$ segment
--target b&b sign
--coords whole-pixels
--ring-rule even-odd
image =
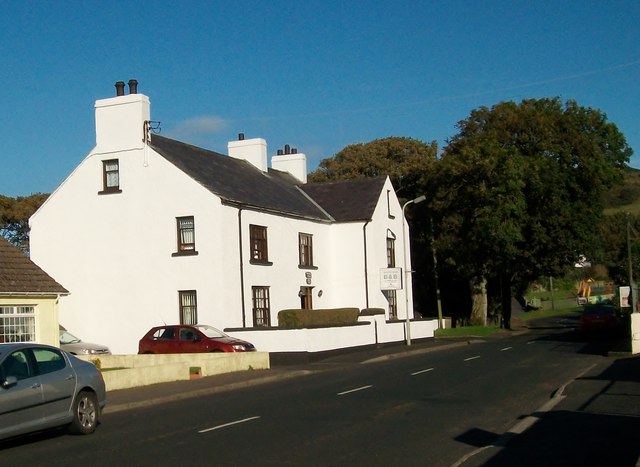
[[[398,290],[402,289],[402,268],[381,268],[380,271],[380,282],[381,290]]]

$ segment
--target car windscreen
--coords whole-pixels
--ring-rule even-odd
[[[225,333],[217,329],[210,326],[196,326],[196,328],[202,332],[206,337],[211,338],[217,338],[226,337]]]
[[[70,344],[77,343],[81,342],[81,340],[67,331],[62,331],[61,329],[60,334],[60,343],[63,344]]]

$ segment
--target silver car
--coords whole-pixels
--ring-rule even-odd
[[[68,425],[69,431],[75,434],[89,434],[95,430],[106,402],[105,384],[101,373],[92,363],[83,361],[56,347],[31,343],[0,344],[0,439],[2,439],[64,425]]]
[[[69,332],[61,326],[59,332],[59,336],[60,348],[74,355],[90,355],[111,354],[111,353],[108,347],[104,345],[85,342],[80,339]]]

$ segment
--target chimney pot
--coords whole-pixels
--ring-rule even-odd
[[[137,89],[138,81],[134,79],[132,79],[128,81],[129,89],[130,94],[137,94]]]
[[[124,95],[124,91],[125,83],[122,81],[117,81],[115,84],[116,92],[116,96],[122,96]]]
[[[238,138],[238,140],[242,140],[241,141],[245,139],[245,137],[244,133],[239,133]]]
[[[297,154],[298,151],[297,148],[292,148],[291,150],[291,154]]]
[[[289,155],[290,153],[290,148],[289,144],[286,144],[284,147],[284,151],[285,155]]]
[[[278,149],[277,151],[277,155],[280,156],[284,154],[283,150],[282,149]]]

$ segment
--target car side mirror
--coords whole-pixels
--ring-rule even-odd
[[[2,383],[2,387],[6,389],[11,387],[12,386],[16,385],[18,381],[16,377],[14,376],[8,376]]]

